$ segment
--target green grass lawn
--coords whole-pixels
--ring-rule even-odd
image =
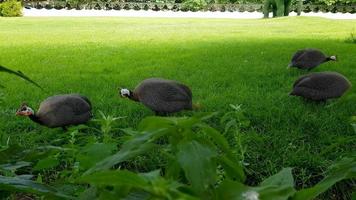
[[[177,80],[191,86],[194,101],[202,105],[201,111],[218,111],[222,113],[230,110],[229,104],[241,104],[251,124],[242,134],[242,143],[246,148],[245,160],[250,184],[257,184],[266,177],[277,172],[284,167],[293,167],[299,189],[313,184],[321,179],[324,171],[332,162],[342,157],[355,154],[356,136],[350,124],[350,116],[356,115],[356,94],[353,88],[343,98],[323,104],[310,103],[288,95],[294,81],[299,76],[308,72],[286,68],[294,52],[299,49],[308,47],[319,48],[328,54],[337,54],[339,61],[326,63],[313,70],[314,72],[327,71],[336,71],[346,76],[352,83],[356,85],[356,44],[346,43],[345,39],[356,29],[356,21],[348,20],[330,20],[318,18],[290,17],[286,18],[263,20],[170,19],[112,18],[0,18],[0,64],[23,72],[44,87],[44,92],[14,77],[0,74],[0,81],[3,86],[4,101],[1,105],[0,126],[0,144],[4,145],[7,141],[29,147],[41,144],[51,144],[56,135],[64,134],[61,129],[49,129],[35,124],[28,119],[15,116],[15,111],[24,101],[37,109],[40,102],[48,96],[63,93],[80,93],[89,97],[93,103],[95,116],[99,117],[99,110],[114,116],[128,116],[119,121],[118,127],[135,127],[141,119],[154,114],[142,105],[118,97],[117,87],[122,86],[132,88],[143,79],[151,77],[160,77]],[[342,183],[333,188],[334,197],[329,199],[346,198],[351,189],[349,183]],[[212,125],[219,128],[219,125],[212,120]],[[192,115],[188,112],[179,115]]]

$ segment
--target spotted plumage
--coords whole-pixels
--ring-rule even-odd
[[[151,78],[143,81],[132,91],[125,89],[120,89],[120,95],[123,97],[127,97],[135,101],[139,101],[147,107],[154,111],[158,115],[163,115],[178,112],[182,110],[192,110],[192,93],[189,87],[183,84],[176,81],[163,79],[159,78]]]
[[[317,49],[304,49],[298,51],[294,54],[288,67],[294,67],[305,70],[310,70],[316,67],[325,62],[330,61],[334,61],[336,60],[336,56],[326,56],[324,53]]]
[[[19,110],[17,111],[17,115],[27,116],[33,121],[42,125],[52,128],[61,127],[65,129],[66,126],[82,124],[90,120],[91,116],[91,103],[87,97],[81,95],[75,94],[66,94],[64,95],[58,95],[50,97],[46,99],[41,103],[37,112],[35,113],[29,106],[25,104],[21,106]]]
[[[291,91],[290,95],[299,96],[303,97],[310,100],[319,101],[324,101],[329,99],[341,97],[351,86],[351,84],[346,77],[338,73],[334,72],[321,72],[319,73],[313,73],[306,75],[302,76],[296,80]]]

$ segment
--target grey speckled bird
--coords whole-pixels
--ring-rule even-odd
[[[292,59],[288,67],[294,67],[305,70],[310,70],[316,67],[325,62],[330,61],[336,61],[336,56],[327,56],[319,50],[317,49],[304,49],[296,52],[292,58]]]
[[[299,96],[315,101],[324,101],[328,99],[341,97],[351,86],[351,84],[347,78],[340,74],[335,72],[322,72],[318,73],[313,73],[306,75],[302,76],[296,80],[293,86],[293,89],[290,95]]]
[[[52,128],[61,127],[66,131],[66,126],[83,124],[90,120],[92,116],[91,111],[91,103],[87,97],[77,94],[66,94],[62,95],[58,95],[50,97],[46,99],[41,103],[39,108],[36,114],[28,105],[24,104],[17,110],[16,115],[24,116],[28,116],[31,120],[42,125]]]
[[[132,100],[140,102],[153,111],[158,115],[166,115],[166,114],[178,112],[182,110],[192,110],[192,93],[189,87],[185,85],[175,81],[158,78],[151,78],[143,81],[132,91],[127,89],[121,89],[119,92],[122,97],[126,97]]]

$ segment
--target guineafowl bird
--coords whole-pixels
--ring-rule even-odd
[[[192,93],[189,87],[185,85],[175,81],[158,78],[152,78],[142,81],[133,91],[126,89],[121,89],[119,93],[122,97],[126,97],[134,101],[137,101],[142,103],[156,113],[156,115],[166,115],[170,113],[174,113],[183,110],[192,110]]]
[[[293,86],[293,89],[290,95],[299,96],[315,101],[324,101],[328,99],[341,97],[351,86],[351,84],[346,77],[338,73],[334,72],[322,72],[318,73],[313,73],[306,75],[302,76],[296,80]]]
[[[288,67],[294,67],[305,70],[310,70],[325,62],[332,61],[336,61],[336,56],[327,56],[319,50],[317,49],[304,49],[296,52],[292,58],[292,59]]]
[[[23,116],[27,116],[33,121],[39,124],[52,128],[61,127],[66,131],[66,126],[83,124],[90,120],[92,116],[91,111],[91,103],[87,97],[77,94],[66,94],[62,95],[58,95],[50,97],[45,99],[41,104],[36,114],[28,105],[24,104],[17,110],[16,115]]]

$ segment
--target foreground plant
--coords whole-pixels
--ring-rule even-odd
[[[12,74],[21,78],[25,80],[39,88],[42,89],[40,85],[39,85],[35,82],[30,79],[30,78],[25,75],[20,71],[16,71],[18,72],[12,70],[0,65],[0,72],[9,73],[7,74]],[[0,83],[0,87],[4,87],[1,85]]]
[[[117,118],[103,115],[101,122],[101,131],[106,132],[108,138],[99,143],[95,136],[86,136],[84,145],[80,145],[80,130],[73,131],[65,147],[49,147],[41,154],[36,150],[25,150],[19,147],[8,146],[0,151],[0,191],[31,193],[48,198],[58,198],[69,199],[74,198],[89,199],[218,199],[265,200],[273,199],[280,200],[292,199],[297,200],[306,200],[315,198],[340,180],[356,178],[356,157],[345,158],[331,166],[327,172],[325,178],[313,187],[296,191],[291,168],[284,168],[278,173],[266,179],[257,186],[252,187],[244,184],[245,180],[244,168],[241,163],[241,156],[235,154],[223,135],[230,135],[243,127],[250,125],[238,106],[233,106],[234,110],[224,116],[222,122],[230,124],[223,134],[210,126],[206,123],[207,119],[212,118],[216,114],[201,114],[191,117],[172,118],[148,117],[141,121],[136,130],[124,129],[126,136],[119,138],[123,143],[117,152],[117,145],[118,139],[109,133],[114,130],[112,127]],[[150,171],[141,171],[131,168],[127,164],[138,158],[154,155],[158,150],[163,162]],[[49,181],[42,181],[42,174],[54,169],[54,173],[57,177],[55,182],[56,188],[68,188],[60,190],[48,185]],[[36,173],[35,177],[29,172]]]

